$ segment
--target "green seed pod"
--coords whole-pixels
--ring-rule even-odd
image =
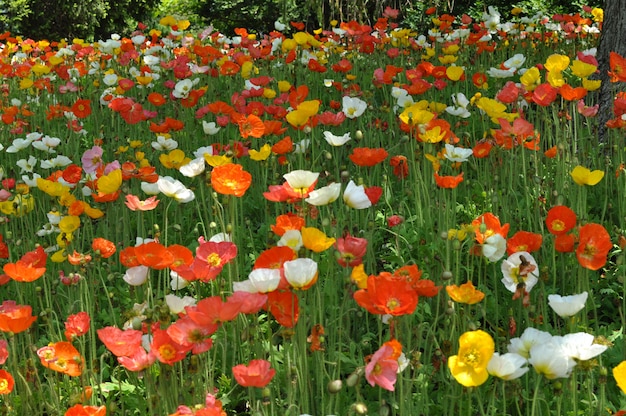
[[[328,392],[332,394],[336,394],[337,393],[342,389],[343,385],[343,384],[342,380],[338,379],[334,380],[332,380],[328,383],[327,388]]]

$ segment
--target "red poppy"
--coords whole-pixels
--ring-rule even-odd
[[[241,312],[241,304],[234,302],[224,302],[220,296],[212,296],[199,301],[196,305],[186,307],[185,312],[194,322],[206,328],[211,332],[215,332],[223,322],[231,321]]]
[[[532,94],[532,101],[541,106],[547,106],[554,102],[557,96],[558,90],[550,85],[549,83],[543,83],[536,87]]]
[[[409,171],[408,162],[406,157],[402,155],[397,155],[390,158],[390,164],[393,168],[393,174],[400,179],[404,179],[409,175]]]
[[[546,219],[546,224],[549,232],[552,234],[557,236],[567,234],[576,224],[577,218],[575,212],[568,207],[560,205],[552,208],[548,211]]]
[[[348,234],[344,237],[338,238],[335,244],[335,246],[339,253],[338,262],[343,267],[353,267],[361,264],[366,253],[368,241],[364,238],[354,237]]]
[[[300,230],[305,224],[304,218],[292,213],[280,215],[276,218],[276,225],[270,225],[271,229],[275,234],[279,236],[283,236],[286,231],[291,230]]]
[[[148,101],[153,105],[158,107],[164,105],[167,101],[165,97],[161,94],[157,92],[153,92],[149,94],[148,95]]]
[[[271,368],[271,364],[269,361],[257,359],[258,360],[251,360],[248,365],[240,364],[232,368],[234,377],[238,384],[244,387],[256,387],[263,388],[271,381],[277,371]]]
[[[70,408],[66,411],[65,416],[106,416],[106,406],[84,406],[81,404],[76,404]]]
[[[507,254],[510,255],[516,252],[525,251],[530,253],[539,250],[541,246],[543,238],[541,234],[524,231],[519,231],[507,240]]]
[[[287,246],[275,246],[260,253],[255,262],[253,268],[256,269],[262,268],[275,269],[279,269],[283,267],[284,262],[293,260],[297,258],[297,254],[294,250]]]
[[[294,148],[293,142],[290,136],[287,136],[275,143],[271,148],[272,152],[278,155],[286,154],[292,152]]]
[[[293,328],[297,322],[299,317],[299,303],[298,298],[294,293],[289,290],[283,290],[277,289],[267,294],[268,301],[267,302],[267,309],[280,325],[289,328]]]
[[[252,175],[248,172],[244,170],[242,166],[238,164],[229,163],[224,165],[214,167],[211,173],[211,185],[216,192],[225,195],[233,195],[237,197],[243,196],[250,186],[252,182]]]
[[[486,88],[488,79],[485,73],[474,73],[472,77],[472,81],[474,85],[478,88]]]
[[[12,392],[12,391],[14,387],[14,379],[10,373],[5,370],[0,369],[0,395],[6,395]]]
[[[170,266],[174,260],[174,256],[168,251],[166,247],[155,241],[145,243],[135,247],[134,250],[135,254],[140,265],[146,266],[156,270],[164,269]]]
[[[36,316],[32,316],[32,307],[29,305],[17,305],[15,301],[7,300],[0,305],[0,331],[13,333],[14,334],[22,332],[28,329],[36,319]]]
[[[91,100],[87,99],[78,99],[71,108],[72,112],[77,118],[81,119],[85,118],[90,115],[92,111],[91,108]]]
[[[213,340],[212,342],[211,335],[218,329],[217,325],[209,326],[199,324],[189,316],[184,316],[168,327],[166,331],[168,336],[177,344],[187,349],[191,349],[192,354],[199,354],[208,351],[212,346]]]
[[[68,317],[65,323],[65,336],[68,341],[72,341],[76,337],[82,336],[87,333],[90,327],[90,317],[88,313],[84,311],[77,313]]]
[[[436,172],[434,172],[434,176],[436,185],[441,188],[449,189],[453,189],[457,187],[459,183],[463,182],[463,171],[459,175],[453,176],[441,176]]]
[[[282,122],[278,120],[264,120],[263,122],[265,127],[264,132],[264,136],[271,135],[278,135],[276,136],[283,134],[287,129],[287,127],[284,127]]]
[[[388,152],[383,148],[354,148],[352,154],[349,155],[350,160],[354,163],[359,166],[368,167],[373,166],[381,162],[387,158]]]
[[[118,112],[123,119],[129,124],[136,124],[147,119],[146,115],[143,108],[141,104],[136,102],[129,98],[118,97],[111,100],[109,106],[113,111]]]
[[[236,257],[237,253],[237,247],[234,243],[224,241],[222,242],[204,242],[196,249],[196,256],[190,266],[196,278],[204,282],[214,280],[226,264]]]
[[[150,347],[151,351],[161,363],[171,365],[184,359],[187,354],[193,347],[184,346],[174,341],[165,330],[157,329],[154,330],[152,340]]]
[[[124,330],[111,326],[96,330],[98,337],[105,345],[108,350],[117,357],[124,356],[132,356],[135,352],[137,348],[141,348],[142,335],[142,331],[131,329]]]
[[[574,247],[576,240],[574,235],[570,234],[560,234],[555,236],[555,250],[558,252],[565,253],[574,252]]]
[[[62,341],[37,349],[37,353],[43,366],[50,369],[70,376],[81,376],[84,365],[84,359],[76,348],[70,343],[70,342]]]
[[[486,141],[481,141],[476,144],[473,148],[473,156],[476,158],[486,158],[490,153],[493,146],[490,142]]]
[[[168,250],[172,255],[174,259],[172,263],[169,267],[175,272],[178,268],[184,268],[185,266],[189,266],[193,262],[194,256],[193,252],[188,248],[181,245],[175,244],[167,247]]]
[[[82,176],[82,168],[75,164],[69,164],[63,171],[62,178],[67,182],[73,184],[77,184],[80,180]]]
[[[134,246],[130,246],[123,249],[120,253],[120,263],[124,266],[129,268],[134,267],[141,265],[137,256]]]
[[[93,240],[92,245],[93,250],[99,253],[100,257],[105,258],[105,259],[111,257],[116,251],[116,247],[114,243],[108,240],[103,238],[98,237]]]
[[[373,314],[386,314],[397,316],[413,313],[418,303],[418,295],[409,282],[403,277],[394,276],[388,272],[382,272],[377,275],[370,275],[367,280],[367,288],[356,291],[353,296],[357,304]]]
[[[592,270],[598,270],[606,264],[608,253],[613,246],[611,242],[610,236],[606,230],[601,224],[590,223],[582,226],[579,231],[579,244],[576,250],[576,255],[580,265],[585,268]]]

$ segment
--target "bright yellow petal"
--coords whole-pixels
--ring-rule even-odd
[[[98,192],[104,194],[110,194],[116,192],[120,187],[122,183],[122,173],[121,169],[115,169],[108,174],[102,176],[98,179],[96,183]]]
[[[625,395],[626,393],[626,361],[622,361],[620,364],[613,369],[613,375],[616,381],[618,386],[622,391]]]
[[[593,171],[592,171],[587,179],[587,185],[591,186],[595,185],[600,182],[603,178],[605,174],[605,172],[600,170],[595,170]]]
[[[270,145],[266,143],[267,144],[263,145],[259,151],[252,149],[249,150],[249,155],[252,160],[257,161],[263,161],[267,159],[270,155],[271,153],[271,147]]]

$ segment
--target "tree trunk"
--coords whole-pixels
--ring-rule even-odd
[[[597,54],[597,58],[599,63],[599,77],[602,81],[599,98],[598,127],[598,140],[603,143],[607,141],[607,131],[606,122],[613,117],[614,85],[610,81],[608,73],[610,69],[609,64],[609,56],[610,52],[615,52],[626,57],[626,0],[604,0],[604,20]]]

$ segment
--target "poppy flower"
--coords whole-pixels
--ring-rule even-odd
[[[463,171],[459,175],[453,176],[441,176],[436,172],[434,172],[434,177],[436,185],[441,188],[448,189],[453,189],[457,187],[459,183],[463,182]]]
[[[470,304],[475,304],[480,302],[484,299],[485,295],[482,291],[476,289],[471,281],[467,281],[467,282],[458,286],[456,285],[450,285],[446,286],[446,291],[452,300],[458,303]]]
[[[0,369],[0,395],[6,395],[10,393],[11,393],[14,387],[14,379],[10,373],[8,371]]]
[[[183,316],[167,328],[166,332],[173,341],[184,348],[190,348],[193,355],[194,354],[199,354],[208,351],[212,346],[213,340],[212,342],[211,336],[217,329],[217,325],[209,326],[199,324],[189,316]]]
[[[249,172],[245,171],[241,165],[229,163],[224,165],[214,167],[211,173],[211,185],[216,192],[225,195],[233,195],[237,197],[243,196],[250,186],[252,182],[252,176]]]
[[[46,269],[45,264],[47,259],[47,255],[41,246],[34,250],[23,255],[19,260],[14,263],[6,263],[3,268],[5,274],[11,277],[13,280],[21,282],[31,282],[37,280],[45,273]]]
[[[471,224],[475,231],[475,235],[476,241],[480,244],[484,244],[487,239],[495,234],[497,234],[506,240],[509,228],[509,223],[501,225],[500,220],[493,214],[488,212],[477,217]]]
[[[99,253],[100,257],[105,259],[111,257],[116,251],[116,247],[114,243],[106,239],[98,237],[93,240],[92,244],[92,248],[95,252]]]
[[[36,316],[32,316],[32,307],[29,305],[17,305],[15,301],[7,300],[0,305],[0,331],[13,333],[14,334],[22,332],[28,329],[36,319]]]
[[[70,408],[66,411],[65,416],[106,416],[106,406],[84,406],[81,404],[76,404]]]
[[[560,234],[556,236],[554,244],[556,252],[566,253],[573,252],[575,243],[576,243],[576,239],[574,235],[570,234]]]
[[[174,341],[167,332],[166,330],[157,329],[153,333],[152,341],[150,346],[150,350],[161,363],[171,365],[184,359],[187,354],[192,348],[191,346],[184,346]]]
[[[201,244],[197,249],[195,258],[189,267],[192,269],[196,278],[204,282],[214,280],[217,275],[221,272],[224,266],[237,256],[237,247],[234,243],[225,241],[219,242],[213,242],[209,241]],[[181,274],[182,278],[186,276]]]
[[[316,228],[312,227],[302,227],[301,231],[303,246],[310,250],[318,253],[322,252],[334,245],[337,239],[328,237],[324,232]]]
[[[281,236],[288,230],[300,230],[305,224],[305,219],[292,213],[280,215],[276,218],[276,225],[270,225],[271,229],[276,235]]]
[[[290,136],[287,136],[277,142],[273,145],[272,144],[271,151],[276,154],[281,155],[286,154],[292,152],[294,148],[294,145],[292,140]]]
[[[604,176],[606,172],[600,170],[596,170],[592,171],[582,166],[576,166],[570,173],[575,183],[579,185],[586,185],[593,186],[600,182]]]
[[[397,155],[390,158],[390,164],[393,169],[393,173],[397,178],[402,179],[406,178],[409,174],[409,170],[408,163],[406,156],[401,155]]]
[[[384,344],[380,349],[373,354],[366,366],[365,371],[365,375],[366,379],[371,386],[377,385],[385,390],[394,391],[399,367],[398,361],[393,349],[390,345]]]
[[[271,363],[265,360],[258,359],[249,361],[248,365],[240,364],[233,367],[232,370],[234,377],[238,384],[244,387],[257,387],[262,388],[268,385],[276,373],[276,370],[271,368]]]
[[[487,381],[489,375],[487,369],[488,364],[492,357],[495,351],[495,344],[493,338],[487,332],[480,330],[464,332],[459,339],[459,347],[458,354],[448,357],[448,366],[454,378],[461,384],[466,387],[473,387],[478,386]]]
[[[611,82],[626,82],[626,59],[619,54],[615,52],[610,52],[609,63],[610,69],[609,74],[611,78]]]
[[[608,253],[613,246],[609,234],[601,224],[589,223],[580,227],[579,234],[579,244],[576,250],[576,255],[579,262],[582,267],[592,270],[598,270],[606,264]]]
[[[170,266],[174,260],[173,254],[169,252],[165,246],[155,241],[152,241],[147,243],[141,244],[135,247],[134,252],[140,265],[146,266],[156,270],[164,269]]]
[[[289,290],[275,290],[267,294],[267,309],[280,325],[287,328],[293,328],[297,322],[299,317],[299,301],[297,296]]]
[[[366,253],[368,241],[364,238],[354,237],[348,234],[344,237],[337,239],[335,246],[339,254],[338,262],[343,267],[353,267],[362,263],[362,260]]]
[[[9,357],[8,344],[7,340],[4,339],[0,339],[0,365],[3,365]]]
[[[69,342],[62,341],[56,343],[52,343],[47,346],[38,349],[37,353],[43,366],[52,370],[71,376],[81,376],[84,365],[84,359],[76,348]]]
[[[367,278],[367,288],[356,291],[353,296],[357,304],[373,314],[400,316],[413,313],[418,303],[418,294],[407,280],[393,275],[387,272],[382,272],[377,275],[372,275]]]
[[[65,336],[68,341],[72,341],[76,337],[82,336],[87,333],[90,327],[90,317],[88,313],[84,311],[77,313],[68,317],[65,323]]]
[[[343,196],[343,200],[346,205],[352,208],[357,209],[364,209],[370,207],[372,203],[363,185],[356,185],[353,180],[350,180],[344,191]]]
[[[546,107],[556,100],[558,91],[558,89],[553,87],[548,83],[544,83],[539,85],[533,90],[532,97],[532,101],[537,104],[541,106]]]
[[[510,255],[518,251],[534,252],[539,250],[541,246],[543,238],[541,234],[524,231],[519,231],[507,240],[507,254]]]
[[[259,138],[263,136],[265,131],[265,126],[262,120],[257,116],[253,114],[243,115],[238,113],[234,113],[230,116],[234,122],[238,124],[239,129],[241,136],[245,139],[251,136],[252,137]]]
[[[366,167],[370,167],[375,165],[385,160],[388,156],[388,152],[383,148],[354,148],[352,154],[349,155],[350,160],[358,166]]]
[[[612,372],[618,386],[622,391],[625,395],[626,393],[626,361],[623,361],[613,369]]]
[[[111,326],[96,330],[98,337],[104,344],[107,349],[113,354],[118,357],[123,356],[132,356],[134,353],[137,347],[141,348],[142,336],[142,331],[131,329],[124,330]]]
[[[156,196],[149,197],[145,200],[141,200],[136,196],[131,194],[127,194],[125,198],[125,205],[133,211],[146,211],[154,209],[158,205],[159,201]]]
[[[549,232],[552,234],[557,236],[566,234],[576,225],[577,217],[573,210],[566,206],[559,205],[552,208],[548,211],[546,219],[546,224]]]
[[[72,113],[78,118],[81,119],[85,118],[90,115],[92,111],[91,108],[91,100],[87,99],[79,99],[72,105],[71,109]]]

